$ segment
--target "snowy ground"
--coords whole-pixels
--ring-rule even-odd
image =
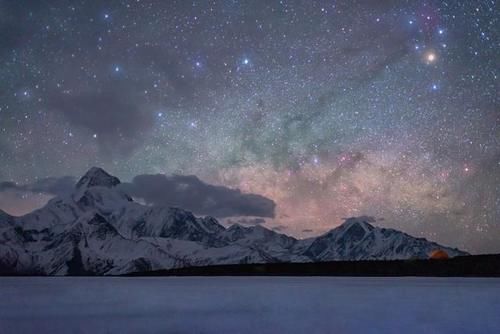
[[[500,333],[500,279],[450,278],[349,278],[277,277],[145,278],[0,278],[0,333],[235,333],[399,333]]]

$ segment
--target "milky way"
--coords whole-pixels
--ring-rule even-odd
[[[197,175],[202,181],[264,196],[276,202],[274,218],[266,217],[266,226],[300,237],[315,236],[341,223],[343,216],[366,215],[378,217],[377,225],[388,226],[474,252],[500,252],[500,105],[498,97],[499,40],[498,7],[493,1],[115,1],[0,1],[0,180],[29,184],[46,177],[79,176],[95,164],[126,181],[140,174]],[[18,214],[47,201],[47,194],[8,190],[0,192],[0,208]]]

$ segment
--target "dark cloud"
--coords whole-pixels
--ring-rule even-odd
[[[15,182],[5,181],[0,183],[0,191],[13,190],[17,190],[18,188],[17,184]]]
[[[396,33],[389,31],[389,27],[381,28],[374,27],[370,34],[359,34],[355,37],[361,42],[356,46],[349,45],[340,50],[340,56],[356,59],[360,62],[359,66],[356,70],[349,72],[348,76],[336,86],[320,95],[316,105],[317,111],[304,117],[306,121],[310,122],[322,114],[338,98],[343,95],[344,89],[347,85],[353,87],[360,88],[369,84],[391,66],[396,64],[409,54],[410,50],[408,46],[407,37],[400,32]],[[371,62],[363,62],[367,55],[371,55]]]
[[[258,194],[243,194],[241,190],[207,184],[202,181],[195,176],[185,176],[177,175],[169,176],[157,174],[159,175],[140,175],[135,177],[131,183],[123,183],[118,186],[134,197],[142,199],[150,204],[180,207],[198,214],[204,214],[222,218],[238,216],[251,216],[255,218],[240,218],[230,223],[238,223],[248,225],[264,224],[266,219],[254,217],[267,217],[274,218],[275,210],[275,203],[271,200]],[[76,178],[69,176],[59,178],[55,177],[43,178],[29,184],[17,184],[13,182],[0,182],[0,192],[35,193],[41,193],[54,196],[65,196],[74,190]]]
[[[300,112],[283,114],[281,131],[271,137],[262,136],[262,126],[253,126],[256,118],[257,122],[261,122],[265,104],[259,100],[251,119],[252,125],[246,127],[239,132],[242,139],[242,149],[251,153],[259,160],[270,159],[275,167],[285,166],[294,169],[299,168],[302,157],[297,156],[297,147],[302,147],[304,151],[310,152],[319,147],[330,147],[331,137],[340,135],[346,129],[338,129],[337,134],[328,133],[318,136],[318,129],[332,113],[333,107],[346,96],[346,87],[354,87],[354,89],[364,89],[391,67],[399,63],[409,55],[408,36],[404,30],[395,30],[388,24],[370,24],[370,30],[356,28],[352,33],[357,44],[345,43],[339,45],[338,49],[332,51],[339,60],[351,61],[354,65],[347,71],[340,71],[339,78],[336,82],[330,82],[328,88],[320,92],[312,103],[309,96],[298,104]]]
[[[0,1],[0,56],[9,52],[13,49],[26,43],[28,43],[34,32],[34,19],[30,16],[28,14],[26,10],[25,3],[21,3],[16,1]],[[32,10],[37,10],[42,9],[41,3],[29,3],[33,6]]]
[[[56,196],[60,196],[68,194],[72,192],[74,188],[76,180],[74,177],[68,176],[62,177],[50,177],[38,180],[29,186],[28,189],[33,192],[38,192],[56,195]]]
[[[28,34],[27,30],[21,27],[10,21],[6,21],[2,20],[0,23],[0,38],[2,47],[0,49],[0,55],[7,52],[12,49],[23,43],[23,42],[29,34]]]
[[[267,217],[274,218],[275,212],[275,204],[272,200],[257,194],[245,194],[240,191],[241,190],[207,184],[202,181],[195,176],[187,176],[175,175],[169,176],[159,174],[155,175],[140,175],[135,177],[131,183],[125,183],[120,186],[134,197],[142,198],[149,203],[161,205],[175,206],[183,208],[198,214],[202,214],[211,215],[217,217],[246,216]]]
[[[142,66],[154,68],[165,76],[166,86],[166,92],[170,98],[166,103],[174,105],[181,101],[185,102],[195,98],[195,92],[198,84],[189,74],[190,67],[180,65],[179,59],[163,48],[156,46],[146,46],[139,49],[136,54],[137,60]]]
[[[69,194],[74,188],[75,182],[75,178],[68,176],[63,177],[51,177],[40,179],[30,184],[17,184],[13,182],[0,182],[0,210],[4,210],[10,214],[16,216],[21,216],[44,206],[49,200],[55,196],[64,196]]]
[[[63,177],[51,177],[40,179],[30,184],[19,185],[13,182],[8,181],[0,182],[0,192],[9,191],[23,192],[40,193],[57,196],[63,196],[69,194],[74,188],[75,183],[76,179],[70,176],[65,176]]]
[[[49,100],[49,105],[51,109],[61,113],[71,124],[97,135],[97,140],[103,152],[108,156],[116,153],[127,154],[142,143],[141,139],[153,124],[153,115],[140,107],[130,90],[122,87],[118,82],[109,81],[107,89],[88,91],[76,94],[52,94]]]

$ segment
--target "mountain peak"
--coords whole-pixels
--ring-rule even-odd
[[[246,227],[245,227],[238,223],[235,223],[231,225],[227,228],[227,231],[233,231],[246,230]]]
[[[374,226],[370,224],[376,221],[377,220],[373,217],[369,216],[361,216],[357,217],[353,217],[345,218],[344,223],[340,226],[345,229],[349,229],[354,226],[360,227],[364,229],[365,230],[371,230],[375,227]]]
[[[97,167],[91,167],[87,172],[77,183],[76,186],[77,189],[86,188],[97,186],[100,186],[110,188],[119,184],[120,184],[120,180],[118,178],[111,175],[101,168]]]

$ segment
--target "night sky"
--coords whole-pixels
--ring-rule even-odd
[[[498,71],[500,67],[498,7],[494,1],[47,1],[0,1],[0,181],[5,181],[0,188],[0,209],[19,215],[41,205],[58,190],[35,186],[49,183],[66,184],[83,173],[92,166],[100,166],[125,181],[162,175],[166,185],[193,181],[202,191],[196,200],[206,201],[202,194],[232,196],[237,188],[261,201],[268,199],[276,203],[267,210],[232,210],[214,211],[221,219],[260,224],[297,237],[312,237],[339,225],[344,217],[366,215],[379,218],[375,225],[392,227],[472,252],[500,252],[500,113]],[[196,175],[186,181],[181,175]]]

